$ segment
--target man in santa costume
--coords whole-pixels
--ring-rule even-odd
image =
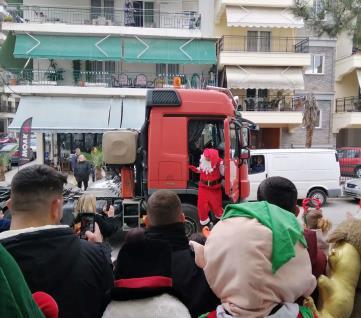
[[[218,153],[218,150],[210,148],[206,148],[201,156],[199,167],[196,167],[191,165],[190,168],[193,172],[200,174],[200,177],[198,193],[198,201],[197,205],[198,209],[198,214],[201,225],[206,225],[210,223],[209,212],[212,211],[216,218],[220,219],[223,213],[222,203],[221,176],[223,173],[223,163]]]

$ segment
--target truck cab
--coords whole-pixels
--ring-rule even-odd
[[[149,90],[146,99],[145,122],[138,136],[137,152],[130,166],[135,167],[135,177],[134,198],[139,197],[145,200],[155,191],[161,189],[170,189],[178,194],[182,202],[187,221],[186,226],[189,233],[196,232],[199,228],[197,208],[198,176],[190,171],[189,165],[198,166],[200,157],[205,148],[214,148],[218,150],[224,164],[224,204],[244,200],[249,194],[248,168],[247,161],[249,157],[249,124],[242,119],[236,112],[236,104],[231,95],[214,90],[167,89],[169,90]],[[107,132],[103,139],[103,145],[107,144]],[[126,163],[117,162],[122,165],[128,165],[131,160]],[[111,145],[109,149],[116,149]]]

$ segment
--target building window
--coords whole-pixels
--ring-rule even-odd
[[[320,129],[322,128],[322,114],[321,110],[318,110],[317,117],[317,123],[315,128]]]
[[[247,34],[247,51],[254,52],[270,52],[271,48],[271,32],[267,31],[248,31]]]
[[[307,70],[306,69],[306,74],[324,74],[325,56],[323,55],[312,55],[311,58],[311,64]]]
[[[114,20],[114,0],[91,0],[91,18],[94,19],[98,19],[99,17],[103,17],[107,20]]]
[[[179,74],[179,64],[156,64],[156,72],[157,76],[161,75],[162,74],[170,74],[175,75]]]

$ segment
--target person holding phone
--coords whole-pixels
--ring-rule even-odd
[[[100,318],[108,302],[113,283],[112,265],[109,251],[103,245],[99,228],[95,222],[94,227],[94,232],[85,231],[86,240],[80,239],[70,227],[60,224],[63,212],[63,187],[67,180],[65,175],[46,165],[32,165],[17,172],[12,181],[9,207],[12,217],[10,230],[0,233],[0,242],[17,262],[32,292],[41,291],[45,292],[52,296],[58,304],[59,312],[59,317],[76,318]]]
[[[107,238],[111,236],[118,230],[118,226],[113,218],[114,216],[114,207],[110,205],[109,209],[106,211],[104,211],[104,215],[97,213],[96,198],[93,194],[83,194],[76,203],[75,210],[77,214],[76,218],[74,222],[76,224],[75,229],[77,233],[81,229],[78,224],[85,221],[92,229],[92,222],[98,225],[103,238]]]

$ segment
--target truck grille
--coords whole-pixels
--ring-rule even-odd
[[[151,93],[151,100],[147,100],[147,104],[152,106],[156,105],[163,106],[180,106],[181,102],[179,97],[175,90],[152,90]],[[149,99],[149,94],[148,97]]]

